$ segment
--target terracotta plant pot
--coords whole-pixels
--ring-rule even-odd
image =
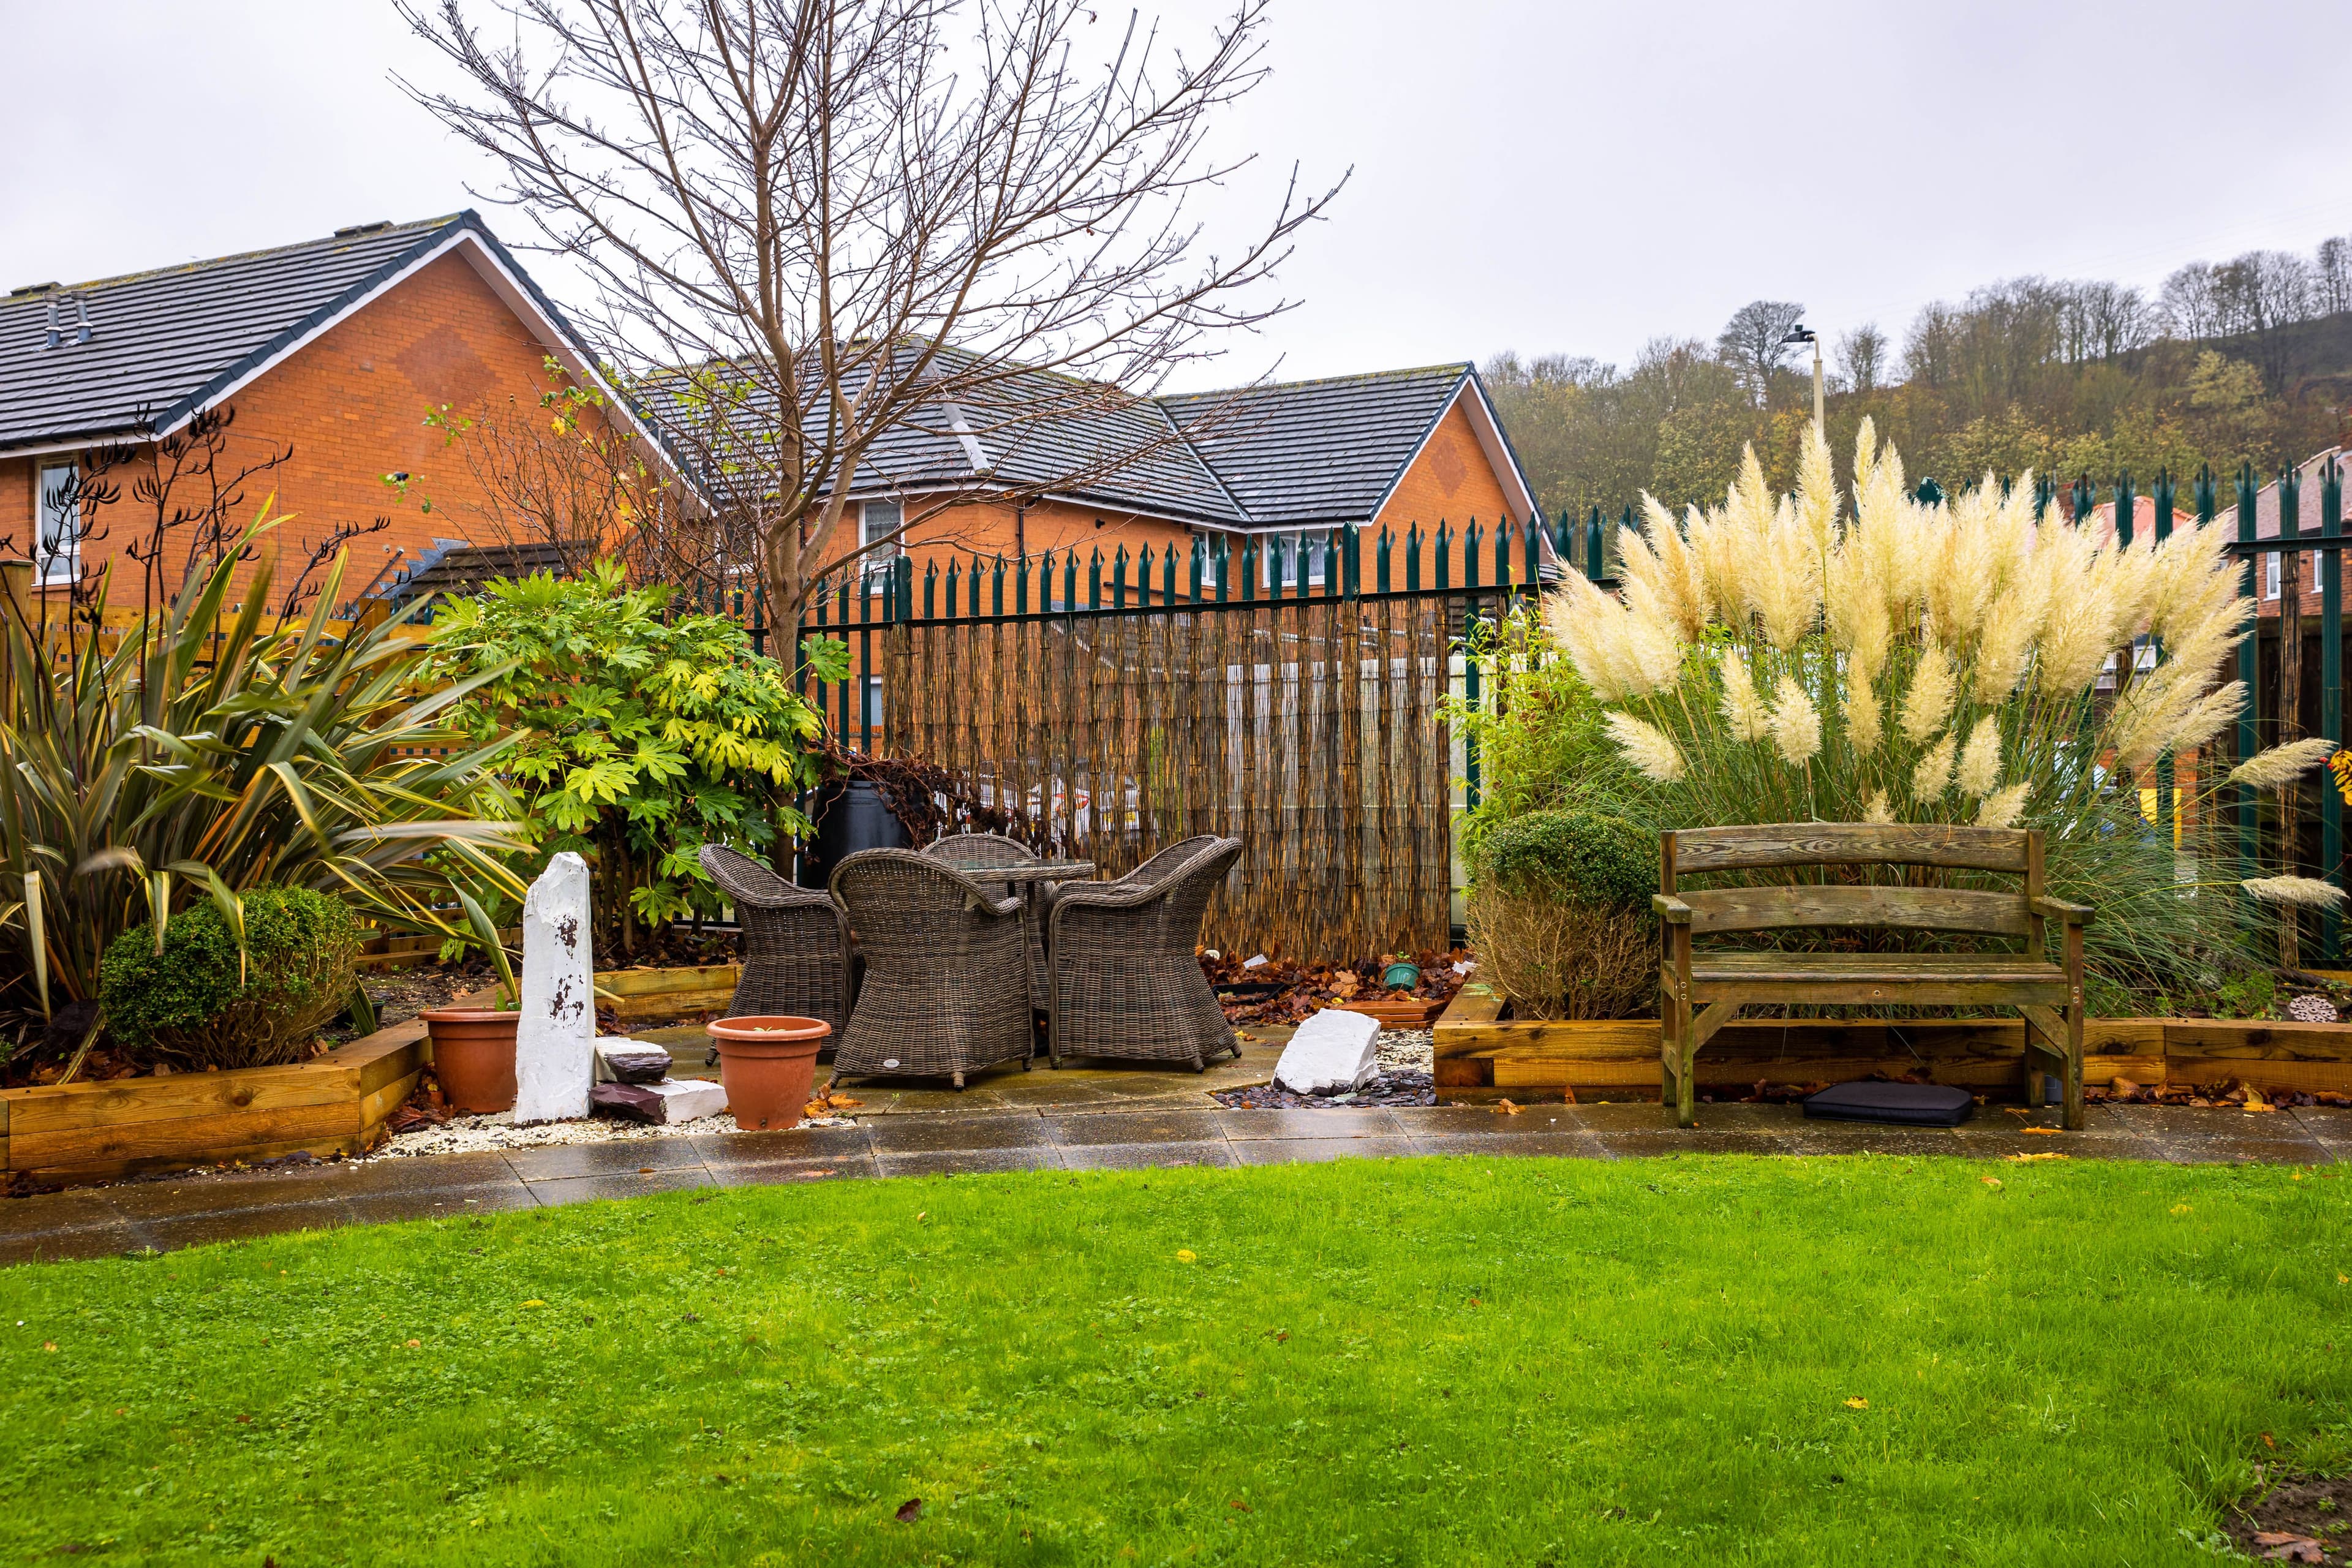
[[[430,1030],[435,1074],[452,1110],[475,1114],[510,1110],[517,1099],[516,1045],[518,1011],[447,1008],[426,1011],[421,1015]]]
[[[793,1016],[749,1016],[715,1020],[705,1026],[719,1054],[721,1080],[728,1096],[729,1109],[740,1131],[788,1129],[800,1123],[812,1090],[819,1048],[832,1028],[823,1020]]]

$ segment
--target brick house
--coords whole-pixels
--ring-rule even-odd
[[[909,513],[987,486],[1045,485],[1051,474],[1083,470],[1088,455],[1129,450],[1137,458],[1067,487],[1046,488],[1024,503],[956,500],[914,527],[902,546],[919,564],[961,555],[1084,551],[1189,549],[1195,535],[1223,536],[1235,563],[1248,539],[1256,539],[1262,573],[1297,580],[1297,552],[1304,552],[1310,584],[1322,581],[1328,531],[1353,524],[1371,536],[1386,526],[1401,537],[1412,526],[1525,523],[1538,515],[1534,495],[1474,365],[1464,363],[1100,404],[1074,417],[1020,426],[1018,441],[998,451],[983,420],[977,430],[954,411],[886,441],[856,479],[842,526],[866,540],[888,534]]]
[[[603,389],[593,356],[477,214],[467,212],[417,223],[360,225],[322,239],[80,284],[20,286],[0,300],[0,552],[33,557],[37,581],[54,586],[82,569],[119,560],[135,534],[138,506],[131,486],[155,447],[205,408],[231,405],[230,461],[290,447],[291,458],[254,482],[233,523],[243,524],[274,489],[279,511],[298,514],[271,541],[281,560],[302,557],[335,527],[389,516],[391,527],[356,541],[346,594],[392,582],[447,552],[450,510],[430,516],[385,480],[404,474],[413,491],[463,502],[473,478],[425,416],[443,404],[465,408],[507,395],[535,403],[551,358],[580,383]],[[79,560],[58,505],[95,447],[128,442],[144,456],[113,474],[122,499],[103,509]]]

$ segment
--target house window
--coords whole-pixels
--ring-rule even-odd
[[[861,504],[860,545],[875,545],[877,542],[887,538],[901,527],[903,517],[902,508],[899,502],[869,500]],[[876,562],[885,561],[903,552],[903,539],[881,546],[873,552]]]
[[[2266,583],[2264,597],[2268,599],[2276,599],[2281,596],[2282,587],[2281,555],[2275,552],[2266,555]]]
[[[1309,586],[1325,584],[1330,536],[1323,531],[1301,531],[1265,535],[1262,539],[1262,579],[1269,587],[1276,584],[1294,586],[1298,581],[1299,552],[1306,552],[1307,576]]]
[[[37,490],[37,541],[35,555],[41,583],[72,583],[77,575],[79,525],[78,468],[73,463],[44,465],[39,468]]]

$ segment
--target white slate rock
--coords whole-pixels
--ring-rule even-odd
[[[512,1116],[518,1125],[586,1117],[594,1073],[594,1022],[588,867],[578,854],[568,851],[558,854],[527,892],[522,916],[524,957],[517,1037],[517,1098]]]
[[[723,1086],[717,1081],[695,1079],[665,1079],[644,1087],[662,1097],[665,1102],[664,1122],[674,1124],[720,1114],[727,1110],[728,1099]]]
[[[1314,1095],[1349,1092],[1366,1086],[1378,1076],[1377,1044],[1381,1025],[1372,1016],[1339,1009],[1324,1009],[1301,1023],[1278,1060],[1274,1075],[1276,1085],[1294,1093]]]

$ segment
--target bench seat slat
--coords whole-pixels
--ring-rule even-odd
[[[1671,833],[1676,873],[1688,874],[1817,864],[1909,864],[2017,873],[2028,870],[2029,830],[1995,830],[1945,825],[1811,823],[1678,830]]]
[[[2030,910],[2022,894],[1970,889],[1882,886],[1799,885],[1731,888],[1681,891],[1676,895],[1692,909],[1692,934],[1763,931],[1808,926],[1901,928],[2022,937],[2030,931]]]

